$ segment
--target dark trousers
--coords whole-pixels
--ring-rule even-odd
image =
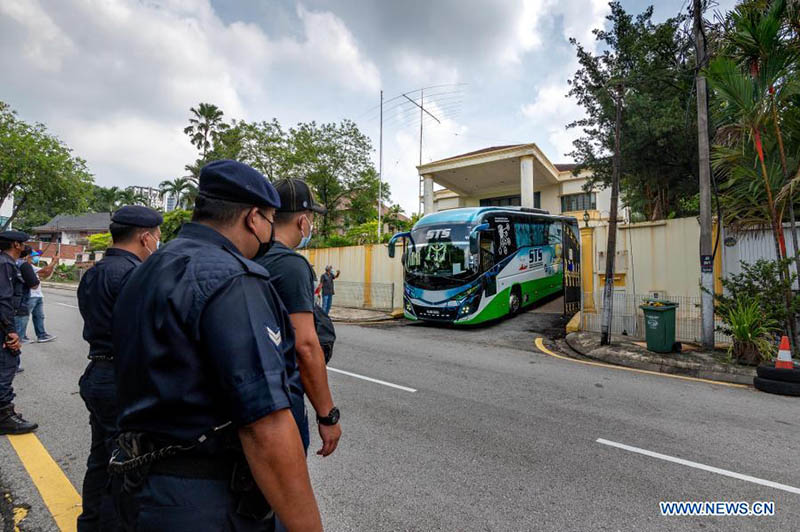
[[[12,403],[15,396],[12,383],[20,363],[20,357],[12,355],[7,349],[0,348],[0,408]]]
[[[94,531],[119,530],[119,524],[111,491],[107,469],[111,454],[113,439],[116,435],[117,399],[113,362],[109,361],[91,361],[80,380],[80,394],[88,409],[91,429],[91,444],[83,486],[83,510],[78,519],[78,528],[79,532]]]
[[[236,510],[238,502],[236,496],[230,491],[230,481],[185,478],[167,475],[149,474],[141,487],[130,493],[123,490],[119,496],[120,516],[125,531],[171,532],[186,532],[253,531],[272,532],[274,528],[274,517],[262,522],[238,514]]]
[[[310,436],[307,412],[305,405],[304,395],[299,395],[295,393],[291,393],[291,410],[299,430],[306,455],[310,442]]]

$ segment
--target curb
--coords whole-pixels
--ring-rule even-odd
[[[64,283],[58,283],[54,282],[42,281],[41,284],[43,288],[49,288],[61,290],[77,291],[78,287],[78,284]]]
[[[746,375],[706,370],[699,368],[682,368],[678,366],[633,360],[622,356],[616,356],[610,353],[594,350],[589,354],[575,347],[567,335],[564,340],[569,347],[580,355],[589,359],[619,366],[656,372],[665,374],[686,376],[725,383],[740,384],[752,386],[755,369],[753,369],[753,375]]]

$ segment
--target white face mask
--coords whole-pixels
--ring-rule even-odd
[[[157,250],[160,248],[160,239],[157,239],[156,242],[155,250],[151,250],[147,245],[143,243],[144,246],[150,254],[151,255]],[[149,233],[144,233],[155,239],[154,235],[153,234],[148,232]]]
[[[302,225],[301,221],[301,227],[300,231],[301,231],[302,238],[300,242],[297,247],[297,249],[302,249],[308,246],[312,237],[313,231],[313,226],[307,217],[303,216],[309,226],[309,231],[308,235],[303,235]]]

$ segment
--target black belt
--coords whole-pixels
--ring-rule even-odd
[[[230,459],[212,457],[189,453],[172,456],[155,461],[150,467],[149,473],[196,479],[224,480],[230,481],[234,466],[234,462]]]
[[[93,361],[113,361],[114,357],[110,355],[89,355],[88,358]]]

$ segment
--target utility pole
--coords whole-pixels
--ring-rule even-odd
[[[423,126],[424,118],[423,114],[424,106],[424,89],[420,89],[420,131],[419,138],[420,142],[419,157],[419,165],[422,166],[423,131]],[[423,178],[421,174],[419,177],[419,196],[420,200],[419,205],[419,213],[422,214],[424,201],[423,198]]]
[[[701,336],[703,348],[714,349],[714,314],[712,234],[712,222],[709,135],[706,80],[701,71],[707,62],[705,37],[702,26],[703,22],[702,0],[693,0],[694,36],[696,51],[696,80],[699,176],[700,210],[700,236],[699,249],[701,270],[700,274],[701,296],[701,319],[702,331]]]
[[[609,226],[607,238],[606,265],[601,332],[601,345],[610,345],[610,338],[613,315],[613,302],[614,268],[616,249],[617,225],[620,178],[621,138],[621,120],[623,91],[624,87],[621,81],[616,83],[615,92],[616,113],[615,130],[615,148],[613,162],[612,185]]]
[[[424,89],[420,89],[420,102],[418,103],[410,98],[405,94],[401,95],[404,97],[420,109],[420,140],[419,163],[420,167],[422,164],[423,129],[423,120],[424,116],[423,113],[427,114],[437,122],[441,124],[440,120],[426,109],[424,107]],[[420,201],[419,208],[419,212],[422,213],[423,193],[422,186],[423,188],[423,179],[420,175],[419,188],[419,195]]]
[[[383,127],[383,89],[380,92],[380,124],[379,147],[379,183],[378,206],[378,227],[377,231],[378,237],[378,242],[380,243],[382,231],[382,176],[383,158],[382,149]]]

